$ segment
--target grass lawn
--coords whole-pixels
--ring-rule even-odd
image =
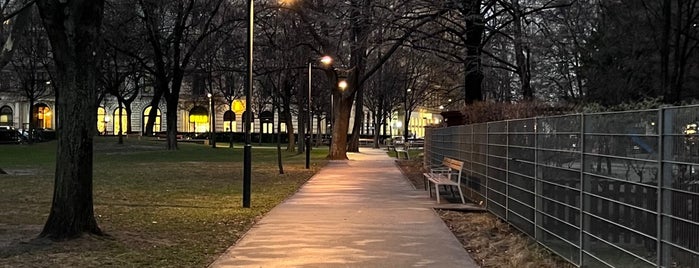
[[[252,208],[242,209],[242,144],[236,144],[236,148],[212,148],[201,144],[181,143],[179,151],[166,151],[164,141],[125,139],[125,145],[118,145],[114,137],[97,137],[95,143],[94,186],[94,207],[98,225],[109,235],[105,237],[88,236],[72,241],[56,243],[36,238],[48,216],[52,195],[55,164],[55,142],[26,145],[0,145],[0,168],[9,174],[0,175],[0,267],[205,267],[230,246],[260,217],[293,193],[324,164],[327,148],[319,148],[312,150],[311,170],[304,169],[305,154],[283,153],[285,175],[278,175],[275,148],[264,148],[253,143]]]

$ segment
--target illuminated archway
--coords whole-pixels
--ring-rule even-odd
[[[127,125],[129,116],[124,108],[117,108],[113,113],[113,131],[114,135],[118,135],[121,131],[122,135],[127,133]],[[121,112],[121,117],[120,114],[120,110]]]
[[[152,130],[153,133],[160,132],[161,130],[161,112],[160,110],[156,108],[156,115]],[[149,106],[144,109],[143,114],[142,127],[144,133],[146,128],[146,127],[152,107],[153,106]]]
[[[98,107],[97,110],[97,129],[98,133],[103,135],[106,134],[106,128],[107,124],[106,123],[106,111],[104,107]]]
[[[230,111],[226,111],[223,115],[224,126],[224,130],[227,132],[235,132],[236,128],[237,128],[236,119],[236,113],[232,111],[228,110]]]
[[[53,117],[51,109],[47,105],[43,103],[38,103],[40,104],[36,104],[33,110],[33,117],[35,120],[35,124],[33,125],[37,128],[41,128],[46,129],[52,128],[52,117]]]
[[[11,107],[7,106],[4,106],[0,108],[0,126],[12,126],[13,124],[13,111]]]
[[[209,131],[209,123],[208,125],[209,120],[208,111],[206,108],[199,106],[195,106],[190,110],[189,115],[189,122],[193,124],[194,132],[201,133]]]
[[[273,128],[274,116],[272,112],[268,111],[262,111],[260,115],[261,129],[262,127],[261,132],[267,134],[273,133]]]

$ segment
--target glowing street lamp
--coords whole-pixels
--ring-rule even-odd
[[[327,67],[331,65],[333,61],[332,57],[328,56],[323,56],[320,61],[323,64]]]

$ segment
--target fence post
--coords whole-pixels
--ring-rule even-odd
[[[667,237],[671,238],[671,223],[664,227],[662,215],[664,211],[671,211],[671,205],[672,199],[671,192],[664,192],[665,180],[671,180],[672,176],[672,169],[665,166],[664,161],[666,157],[672,160],[674,147],[672,145],[672,139],[666,139],[665,135],[671,135],[674,125],[674,113],[668,113],[667,108],[661,107],[658,111],[658,167],[659,169],[657,181],[657,225],[656,244],[657,250],[657,267],[665,267],[669,266],[669,262],[663,255],[670,254],[670,250],[663,250],[663,245],[662,241],[663,237]]]
[[[506,120],[505,123],[505,137],[506,141],[505,148],[505,182],[506,186],[505,193],[505,215],[506,221],[510,222],[509,221],[509,217],[510,211],[509,203],[510,197],[509,193],[510,185],[509,175],[510,171],[509,166],[509,124],[510,120]]]
[[[580,170],[580,192],[579,199],[580,197],[579,205],[580,203],[579,214],[579,267],[584,267],[584,257],[583,255],[585,242],[584,241],[584,215],[585,217],[584,209],[590,205],[584,205],[587,203],[584,198],[585,186],[584,188],[585,158],[585,117],[582,112],[580,115],[580,133],[579,137],[580,161],[581,165]]]
[[[535,226],[535,230],[534,234],[537,241],[541,241],[541,237],[540,232],[538,227],[541,223],[541,207],[539,206],[542,199],[541,196],[541,190],[538,173],[538,143],[537,130],[536,126],[538,122],[535,117],[533,120],[533,135],[534,167],[534,194],[535,200],[534,204],[535,210],[535,215],[534,220]]]

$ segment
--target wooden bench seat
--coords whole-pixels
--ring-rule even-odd
[[[402,149],[395,148],[396,156],[397,159],[401,159],[401,155],[405,155],[405,159],[409,160],[409,144],[405,143],[404,143]]]
[[[439,192],[439,185],[454,187],[455,185],[458,190],[462,203],[465,203],[465,199],[461,187],[461,175],[464,162],[445,157],[442,162],[443,166],[431,169],[429,173],[423,173],[423,175],[426,180],[426,188],[429,192],[431,198],[432,195],[430,182],[435,185],[435,191],[438,205],[440,203]]]

